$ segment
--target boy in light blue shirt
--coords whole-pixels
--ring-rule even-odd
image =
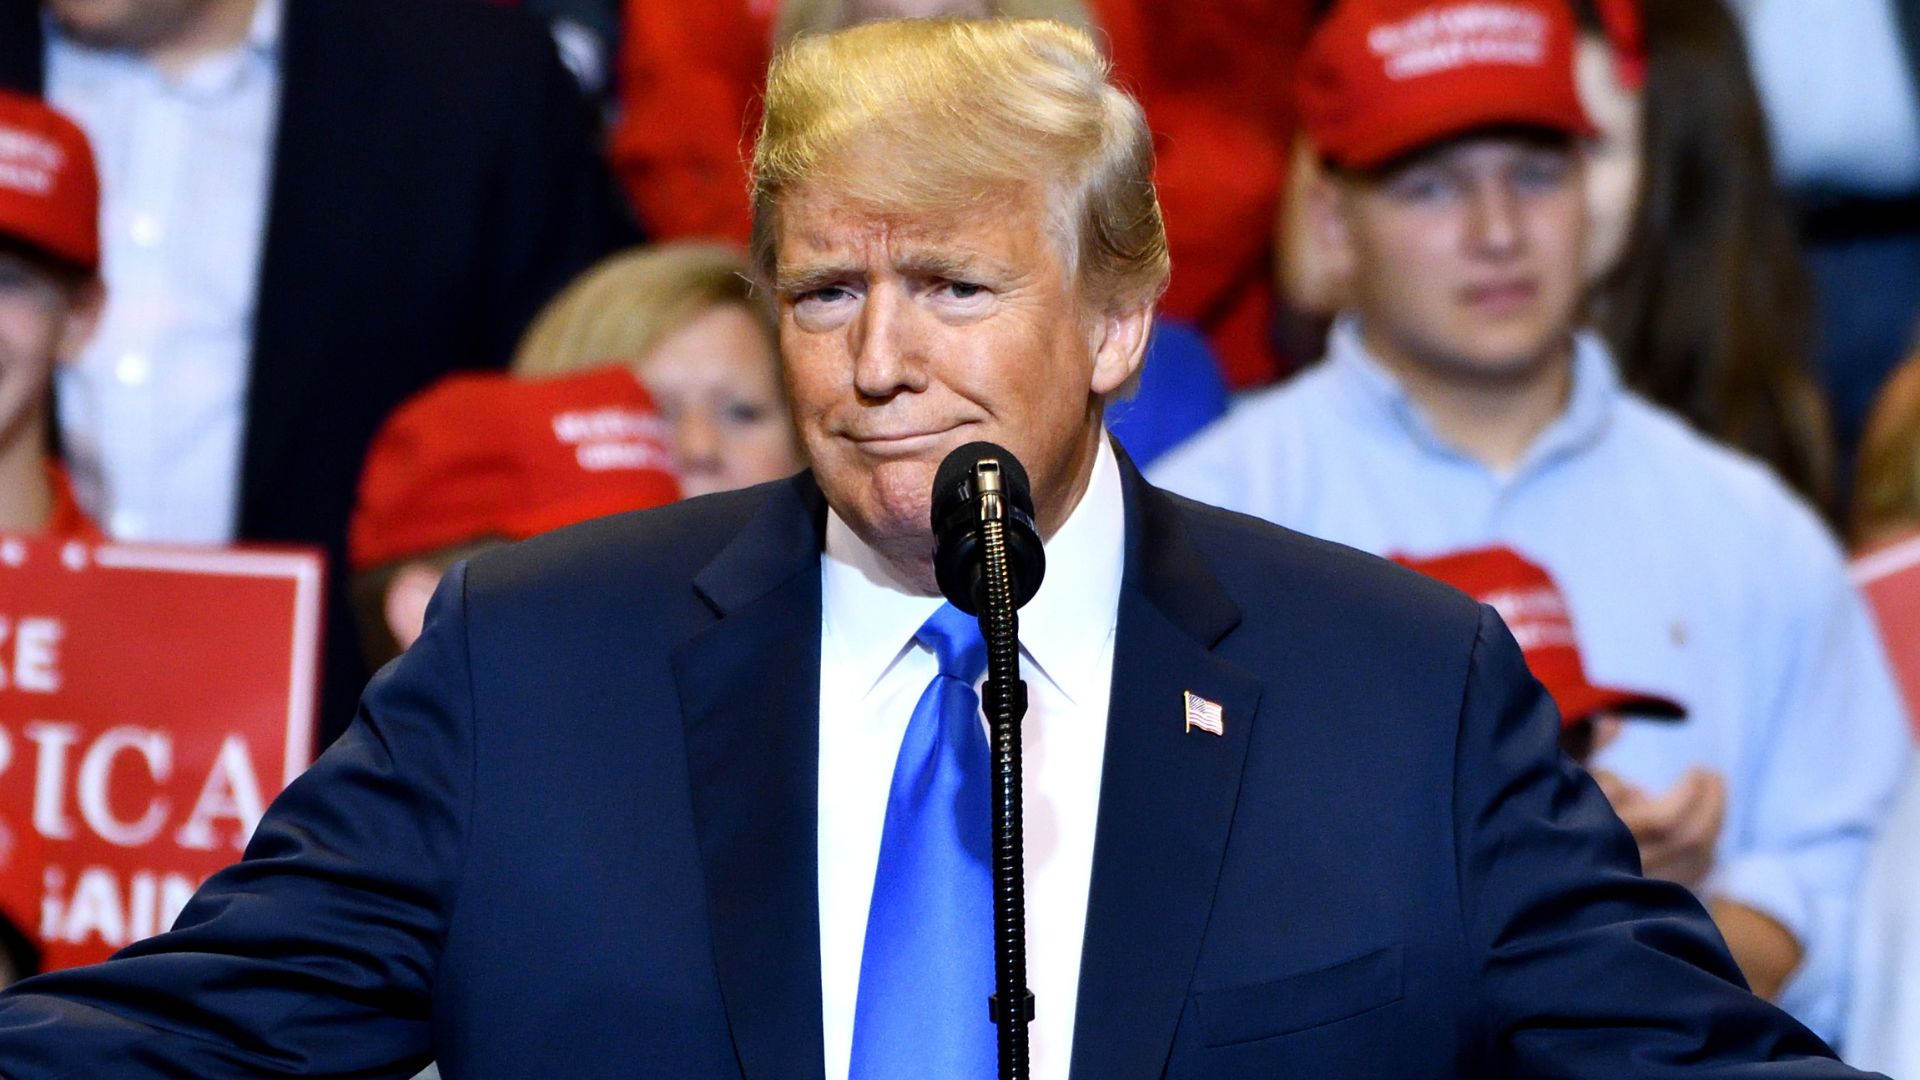
[[[1563,588],[1594,679],[1646,689],[1684,704],[1689,719],[1673,725],[1632,725],[1596,760],[1617,810],[1640,842],[1647,872],[1688,883],[1709,907],[1750,982],[1825,1037],[1835,1036],[1845,999],[1853,900],[1867,844],[1905,764],[1906,731],[1885,659],[1837,546],[1816,517],[1761,466],[1707,440],[1625,388],[1599,338],[1578,331],[1585,229],[1583,164],[1576,135],[1514,121],[1423,135],[1417,143],[1349,148],[1336,71],[1302,102],[1302,117],[1328,162],[1327,177],[1309,199],[1317,232],[1352,285],[1353,306],[1334,327],[1326,361],[1284,386],[1255,395],[1149,472],[1152,481],[1181,493],[1383,555],[1426,558],[1488,545],[1508,545],[1546,568]]]

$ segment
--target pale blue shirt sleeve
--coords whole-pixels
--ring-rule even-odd
[[[1274,389],[1242,397],[1226,415],[1160,457],[1145,472],[1151,484],[1204,503],[1284,523],[1280,497],[1282,485],[1275,474],[1287,462],[1287,452],[1278,435],[1287,422],[1285,402]]]
[[[1803,507],[1791,503],[1789,513],[1770,530],[1772,599],[1789,607],[1775,621],[1777,647],[1749,661],[1773,667],[1772,715],[1750,728],[1759,743],[1746,758],[1742,806],[1733,808],[1721,849],[1724,857],[1703,891],[1766,913],[1794,934],[1804,958],[1781,992],[1781,1005],[1826,1038],[1838,1033],[1846,996],[1858,885],[1867,852],[1907,761],[1908,737],[1901,705],[1876,631],[1833,540]]]
[[[1853,951],[1855,970],[1844,1036],[1838,1047],[1850,1063],[1897,1077],[1920,1076],[1920,769],[1910,763],[1903,791],[1877,842],[1862,881],[1859,920]]]

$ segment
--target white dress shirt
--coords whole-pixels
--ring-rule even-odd
[[[1042,588],[1019,614],[1023,676],[1031,701],[1022,726],[1028,983],[1036,998],[1036,1017],[1030,1026],[1032,1074],[1038,1080],[1064,1080],[1068,1075],[1111,687],[1115,623],[1124,563],[1124,497],[1115,457],[1103,435],[1088,489],[1046,548],[1047,566]],[[916,631],[944,600],[916,594],[896,582],[888,566],[835,514],[830,513],[822,562],[823,620],[821,661],[818,852],[825,1076],[837,1080],[848,1076],[862,951],[892,774],[908,721],[938,667],[931,650],[913,641]]]
[[[107,303],[100,331],[76,363],[63,368],[59,377],[60,417],[77,497],[116,538],[218,543],[234,537],[257,283],[280,87],[278,61],[282,0],[260,0],[246,41],[236,49],[204,58],[179,75],[168,76],[138,54],[89,48],[64,37],[50,24],[46,91],[51,102],[74,118],[90,137],[102,179],[101,231]]]

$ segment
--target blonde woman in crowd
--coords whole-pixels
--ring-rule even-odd
[[[609,257],[586,272],[550,303],[529,328],[512,363],[515,374],[535,379],[615,364],[631,365],[670,427],[681,489],[687,497],[750,486],[792,474],[805,464],[783,399],[775,328],[769,308],[751,291],[743,256],[730,247],[709,244],[675,243],[635,249]]]

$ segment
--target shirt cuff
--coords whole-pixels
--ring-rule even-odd
[[[1792,934],[1800,946],[1803,958],[1781,989],[1779,1006],[1830,1042],[1837,1036],[1844,958],[1834,946],[1821,905],[1794,870],[1793,860],[1774,854],[1753,854],[1721,863],[1702,888],[1702,896],[1740,903],[1773,919]]]

